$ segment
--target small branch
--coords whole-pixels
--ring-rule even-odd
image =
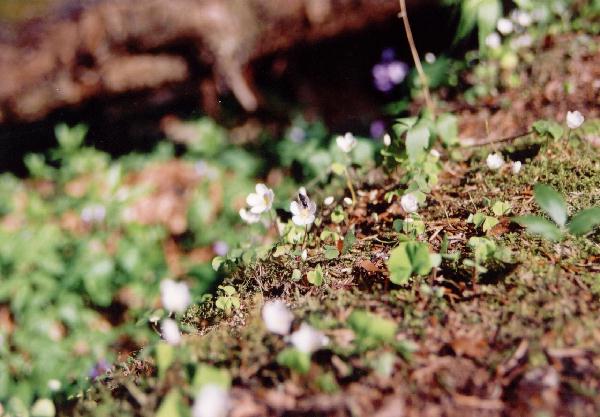
[[[403,21],[405,30],[408,40],[412,55],[422,86],[426,104],[433,118],[435,118],[435,107],[430,95],[428,79],[427,78],[422,67],[420,59],[414,40],[408,18],[405,0],[399,0],[400,8],[401,9],[400,16]]]
[[[506,142],[514,140],[519,138],[524,137],[533,133],[533,131],[529,131],[507,137],[490,139],[479,141],[475,140],[461,141],[461,147],[472,147],[483,146],[495,143]]]

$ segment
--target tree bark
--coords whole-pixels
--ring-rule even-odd
[[[298,44],[315,42],[382,22],[395,17],[398,12],[397,0],[95,0],[47,17],[40,22],[23,24],[11,37],[0,38],[0,123],[25,122],[40,120],[56,109],[76,106],[96,97],[110,97],[168,86],[188,83],[206,94],[206,80],[216,80],[216,85],[230,89],[246,111],[254,111],[259,104],[247,69],[258,59],[290,48]],[[411,4],[427,2],[415,0]]]

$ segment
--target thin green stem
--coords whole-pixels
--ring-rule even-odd
[[[347,167],[344,169],[347,185],[351,193],[353,204],[354,206],[356,203],[357,199],[351,179]]]

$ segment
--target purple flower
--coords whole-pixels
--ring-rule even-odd
[[[217,241],[213,243],[213,252],[220,256],[225,256],[227,253],[229,248],[226,242],[222,241]]]
[[[107,372],[110,368],[110,364],[104,359],[100,359],[91,369],[88,374],[89,378],[95,379],[101,376]]]
[[[394,51],[391,49],[385,49],[382,54],[382,61],[374,66],[372,69],[372,74],[375,87],[382,92],[389,92],[397,85],[403,82],[409,72],[409,68],[407,64],[401,61],[394,59]]]
[[[376,120],[371,123],[370,128],[370,133],[371,137],[376,138],[380,138],[384,135],[385,131],[385,123],[380,120]]]

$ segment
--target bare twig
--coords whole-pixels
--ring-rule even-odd
[[[506,142],[514,140],[519,138],[524,137],[533,133],[533,131],[528,131],[507,137],[488,139],[479,141],[475,139],[461,141],[461,147],[472,147],[483,146],[495,143]]]
[[[403,21],[405,30],[408,40],[414,62],[421,82],[426,104],[433,118],[435,118],[435,107],[430,95],[428,79],[423,70],[420,59],[414,40],[408,18],[405,0],[399,0],[400,8],[401,9],[400,16]]]

